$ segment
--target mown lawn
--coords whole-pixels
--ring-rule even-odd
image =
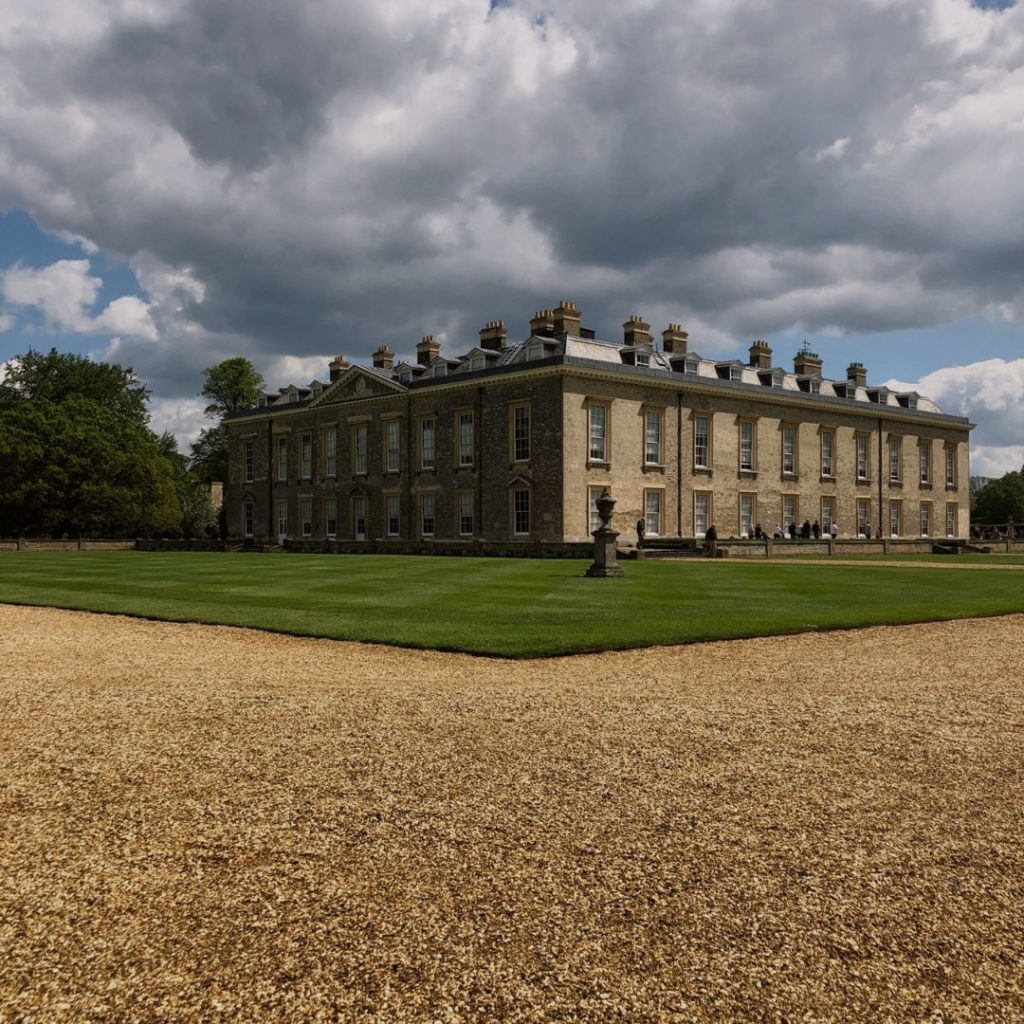
[[[917,622],[1024,611],[1024,572],[919,568],[731,562],[628,562],[623,579],[586,579],[584,561],[470,558],[109,552],[4,552],[0,554],[0,601],[127,614],[160,619],[253,627],[287,633],[517,657],[539,656],[890,623]]]

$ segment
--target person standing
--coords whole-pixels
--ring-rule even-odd
[[[836,540],[838,533],[838,528],[837,524],[834,520],[830,526],[829,532],[832,540]]]
[[[642,516],[636,523],[637,543],[637,549],[643,549],[645,540],[645,520]]]
[[[815,540],[820,539],[821,535],[821,528],[818,520],[815,520],[812,527],[812,533]]]
[[[706,556],[712,558],[716,556],[717,548],[717,530],[715,524],[711,524],[706,531],[704,537],[704,547]]]

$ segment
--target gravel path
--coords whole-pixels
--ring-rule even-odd
[[[519,663],[44,609],[0,606],[0,1021],[526,1021],[1019,1022],[1024,1020],[1024,682],[1024,616],[721,643]]]

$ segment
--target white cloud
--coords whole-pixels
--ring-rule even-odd
[[[1013,360],[991,359],[937,370],[912,383],[889,381],[887,385],[897,390],[916,390],[934,400],[947,413],[967,417],[978,426],[972,433],[971,456],[971,473],[977,475],[998,476],[1010,470],[1020,469],[1024,461],[1024,359]]]
[[[13,316],[6,312],[0,311],[0,333],[3,333],[13,328],[14,320]]]
[[[91,274],[89,260],[62,260],[41,268],[12,267],[0,273],[0,294],[9,305],[34,308],[42,313],[46,326],[57,330],[88,334],[119,333],[156,341],[157,331],[150,315],[150,305],[136,296],[123,296],[112,301],[94,318],[89,311],[95,303],[103,281]]]
[[[190,445],[198,438],[200,431],[213,425],[204,415],[206,400],[199,398],[152,398],[149,403],[151,429],[158,434],[169,432],[175,435],[178,441],[180,451],[187,454]]]

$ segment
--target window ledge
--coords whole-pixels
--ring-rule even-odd
[[[890,479],[888,482],[888,486],[891,488],[897,488],[902,489],[903,485],[903,480],[898,480]]]
[[[855,482],[857,486],[870,486],[872,482],[869,478],[857,478]]]
[[[948,492],[957,492],[959,489],[956,484],[946,484],[945,489]]]
[[[662,464],[645,463],[642,467],[642,471],[646,473],[664,474],[665,470],[665,466]]]
[[[692,470],[693,474],[699,474],[704,476],[711,477],[713,472],[711,467],[701,466],[694,466]]]
[[[611,462],[604,460],[600,460],[588,459],[586,463],[586,468],[591,469],[595,469],[610,470],[611,466]]]
[[[758,471],[753,469],[740,469],[738,472],[739,477],[747,479],[756,479],[758,475]]]
[[[836,477],[831,474],[821,474],[819,480],[820,483],[836,483]]]
[[[929,482],[922,482],[918,485],[920,490],[925,490],[930,491],[933,489],[933,485]]]
[[[780,475],[781,480],[788,482],[794,482],[799,480],[799,473],[783,471]]]

